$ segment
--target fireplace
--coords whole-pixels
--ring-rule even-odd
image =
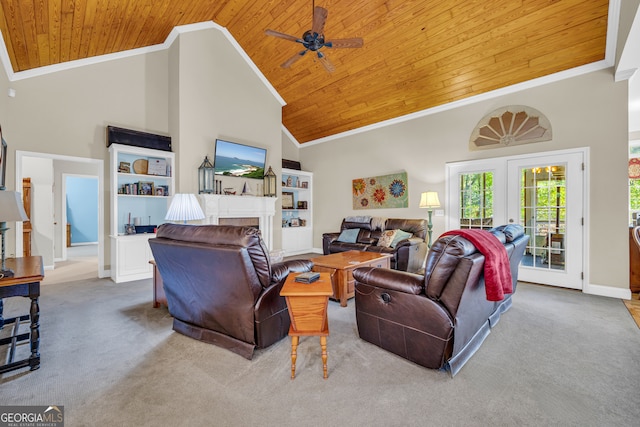
[[[218,222],[220,226],[221,225],[226,225],[245,226],[259,228],[260,225],[258,217],[242,217],[240,218],[219,218]]]
[[[275,213],[275,206],[276,198],[270,197],[240,196],[207,194],[199,194],[198,198],[205,215],[204,224],[214,224],[247,225],[259,228],[266,245],[269,250],[273,249],[273,224]]]

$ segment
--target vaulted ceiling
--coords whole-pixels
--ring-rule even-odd
[[[287,70],[279,66],[302,48],[298,43],[265,35],[267,28],[298,37],[311,28],[313,0],[21,0],[0,0],[0,27],[14,72],[163,43],[174,26],[212,20],[227,29],[287,103],[283,108],[283,123],[298,142],[304,143],[441,105],[468,97],[604,59],[609,0],[319,0],[314,4],[328,9],[328,18],[324,30],[326,39],[363,37],[365,47],[357,49],[322,49],[337,69],[329,74],[313,55],[305,55]]]

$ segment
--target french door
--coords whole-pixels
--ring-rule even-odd
[[[583,218],[584,176],[583,168],[585,152],[576,150],[448,164],[448,180],[447,184],[448,202],[448,228],[470,228],[487,229],[501,224],[516,223],[521,224],[530,238],[519,272],[519,280],[577,289],[582,289],[584,256],[584,236]]]

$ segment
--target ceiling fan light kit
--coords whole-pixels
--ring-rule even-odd
[[[319,6],[315,6],[313,16],[312,28],[304,33],[301,38],[290,35],[269,29],[265,30],[265,34],[302,44],[305,49],[296,53],[291,57],[281,64],[281,68],[288,68],[309,51],[316,52],[317,58],[324,67],[326,71],[331,72],[335,71],[335,67],[325,54],[319,50],[324,47],[329,48],[359,48],[363,46],[363,39],[358,37],[341,39],[325,40],[324,27],[328,14],[327,10]]]

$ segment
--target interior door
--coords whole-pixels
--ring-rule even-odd
[[[580,151],[556,152],[447,164],[448,229],[461,228],[487,229],[501,224],[516,223],[523,225],[530,239],[519,270],[519,280],[577,289],[581,289],[584,257],[583,205],[584,183],[583,173],[584,153]]]

